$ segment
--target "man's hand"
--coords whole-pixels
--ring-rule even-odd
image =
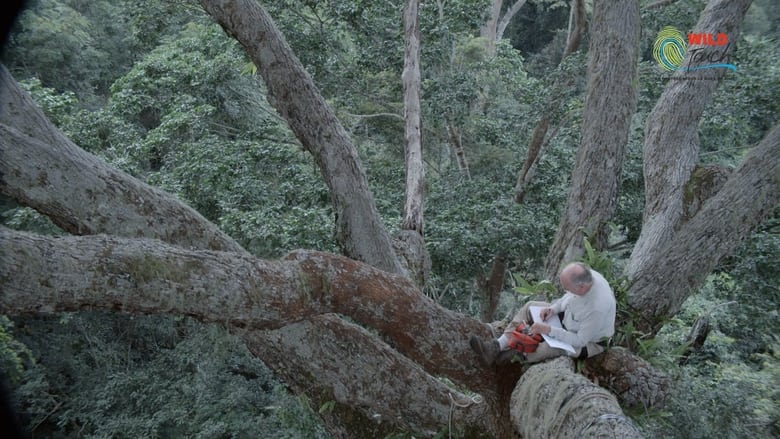
[[[549,307],[542,309],[540,312],[540,316],[543,322],[544,321],[553,316],[554,312],[554,310],[550,307]]]
[[[534,334],[549,334],[551,330],[551,328],[549,324],[543,323],[538,322],[533,324],[531,327],[531,333]]]

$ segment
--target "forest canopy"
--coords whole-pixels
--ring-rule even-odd
[[[41,251],[39,276],[59,272],[65,280],[78,277],[66,264],[102,244],[140,264],[104,263],[105,289],[99,282],[72,282],[95,302],[81,302],[36,278],[40,297],[51,297],[56,313],[38,313],[8,300],[22,269],[0,266],[0,359],[24,428],[35,437],[365,437],[366,431],[386,437],[506,437],[512,426],[485,426],[506,414],[510,386],[494,371],[481,371],[461,335],[486,329],[482,323],[505,319],[530,298],[557,298],[555,272],[564,260],[583,260],[606,275],[617,293],[620,322],[614,345],[638,356],[673,383],[663,403],[649,408],[620,399],[628,426],[646,437],[772,437],[780,435],[780,318],[780,212],[777,205],[780,96],[780,14],[771,0],[739,1],[742,16],[729,21],[715,1],[634,1],[639,25],[615,36],[605,1],[426,1],[418,4],[417,28],[404,25],[411,2],[313,1],[286,0],[259,2],[272,20],[257,36],[277,28],[306,75],[281,74],[257,58],[272,51],[242,39],[240,14],[220,17],[220,1],[38,0],[28,2],[14,25],[3,54],[2,170],[24,163],[24,151],[85,151],[97,158],[78,172],[49,187],[52,208],[30,188],[1,176],[0,215],[5,263]],[[652,53],[657,34],[667,25],[688,33],[700,26],[717,26],[728,34],[727,62],[735,69],[701,70],[698,81],[683,81],[661,68]],[[419,164],[424,170],[424,220],[409,233],[409,82],[410,37],[419,40]],[[147,280],[162,291],[184,278],[197,280],[191,295],[205,311],[182,300],[161,311],[151,289],[140,309],[127,311],[107,293],[125,280],[141,292]],[[381,392],[367,383],[364,395],[343,381],[352,367],[374,371]],[[258,294],[265,302],[231,308],[229,287]],[[124,213],[132,211],[146,230],[136,234],[121,229]],[[384,238],[388,250],[377,259],[360,245]],[[7,111],[30,95],[34,102],[21,117]],[[453,394],[464,395],[471,405],[458,418]],[[296,107],[294,101],[307,92],[322,106]],[[36,105],[45,116],[26,126],[21,123]],[[100,178],[121,184],[121,190],[100,192]],[[423,389],[404,411],[404,389]],[[427,399],[429,412],[412,413],[415,401]],[[592,379],[596,368],[579,362],[576,369]],[[52,160],[41,169],[66,169],[65,160]],[[455,388],[448,398],[426,393]],[[406,311],[420,318],[414,323],[399,317]],[[597,174],[597,163],[618,163]],[[18,86],[18,102],[5,99]]]

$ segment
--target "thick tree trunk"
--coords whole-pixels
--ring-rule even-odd
[[[629,292],[629,305],[645,319],[639,330],[656,331],[664,318],[675,314],[694,288],[700,286],[709,272],[762,222],[780,201],[780,125],[774,127],[760,143],[750,151],[741,165],[737,168],[718,193],[707,201],[695,216],[682,226],[664,246],[655,248],[651,257],[645,258],[640,268],[635,274]]]
[[[490,389],[466,343],[450,343],[452,336],[465,339],[470,332],[484,329],[480,323],[443,309],[424,296],[406,279],[340,256],[314,252],[294,252],[282,261],[267,261],[236,253],[189,251],[154,240],[125,239],[107,236],[50,238],[0,229],[0,265],[5,275],[0,278],[0,309],[9,314],[107,309],[131,313],[160,313],[191,316],[205,322],[218,322],[256,335],[260,330],[275,330],[270,336],[250,337],[255,345],[278,351],[276,355],[258,352],[267,363],[283,362],[285,373],[295,373],[293,382],[326,383],[335,402],[358,408],[370,419],[378,414],[398,427],[430,433],[446,422],[450,408],[450,395],[457,401],[466,401],[466,396],[429,375],[419,365],[439,376]],[[457,425],[462,428],[486,428],[484,405],[462,410]],[[393,348],[356,326],[342,322],[334,313],[348,316],[357,323],[378,330]],[[422,345],[419,335],[424,333],[432,338]],[[306,359],[299,362],[289,362],[290,357]]]
[[[672,77],[646,122],[643,160],[646,197],[642,229],[625,270],[626,277],[633,278],[644,265],[672,240],[684,219],[685,189],[698,162],[699,141],[698,132],[700,119],[718,85],[721,78],[725,75],[726,69],[704,69],[693,71],[677,71]],[[710,2],[702,13],[695,32],[716,34],[722,32],[727,34],[733,45],[736,40],[739,27],[750,4],[751,0],[715,0]],[[682,66],[691,65],[693,50],[689,48]]]
[[[361,409],[366,418],[391,421],[395,427],[431,434],[447,422],[451,400],[465,401],[467,397],[420,369],[489,391],[490,383],[466,343],[451,343],[452,338],[466,339],[469,333],[485,330],[479,322],[446,310],[424,296],[407,279],[340,256],[315,252],[294,252],[282,261],[266,261],[234,253],[185,250],[156,240],[129,239],[106,236],[50,238],[0,228],[0,266],[4,267],[0,283],[0,309],[11,314],[107,309],[131,313],[161,313],[192,316],[202,321],[223,323],[241,332],[256,333],[261,330],[277,330],[269,336],[251,337],[252,346],[284,346],[279,350],[257,352],[269,364],[281,362],[292,383],[325,383],[336,402]],[[487,429],[484,405],[461,410],[456,426],[468,429]],[[377,330],[392,348],[356,325],[340,322],[334,313],[350,317],[355,323]],[[304,358],[302,362],[289,362],[290,357]]]
[[[336,237],[345,254],[390,272],[401,273],[403,269],[392,249],[391,240],[381,221],[356,150],[346,131],[320,93],[265,10],[255,0],[201,0],[202,6],[225,30],[242,44],[266,83],[269,101],[287,122],[305,149],[312,153],[330,190],[336,216]]]
[[[582,252],[583,230],[590,235],[594,245],[598,248],[606,242],[607,223],[615,211],[622,167],[629,130],[637,99],[637,65],[639,53],[640,20],[637,0],[614,2],[596,0],[594,4],[590,43],[588,72],[589,80],[583,118],[582,141],[576,157],[567,203],[560,222],[559,228],[547,258],[545,271],[549,279],[556,276],[562,262],[576,259]]]

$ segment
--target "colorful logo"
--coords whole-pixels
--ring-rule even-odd
[[[705,33],[688,33],[687,38],[687,45],[685,36],[677,29],[671,26],[666,26],[658,33],[653,46],[653,56],[660,67],[666,71],[674,71],[678,70],[687,71],[716,68],[725,68],[736,71],[736,66],[727,62],[729,43],[728,36],[724,33],[713,34]],[[687,52],[691,52],[687,65],[683,65]],[[689,50],[688,46],[695,47]]]

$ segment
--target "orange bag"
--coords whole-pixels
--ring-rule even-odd
[[[523,353],[528,353],[535,352],[539,344],[543,339],[540,334],[530,334],[530,327],[525,322],[521,322],[512,332],[508,334],[510,348]]]

